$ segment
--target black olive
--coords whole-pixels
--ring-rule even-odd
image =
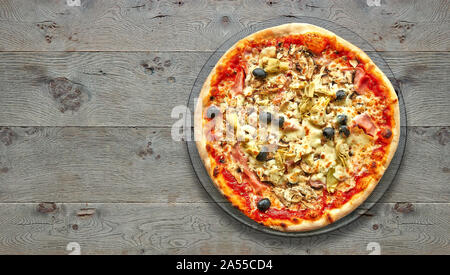
[[[282,116],[281,115],[278,119],[278,125],[281,129],[283,127],[285,120],[286,119]]]
[[[337,123],[340,125],[346,125],[347,123],[347,116],[342,114],[338,115],[337,116]]]
[[[390,129],[386,129],[381,132],[383,133],[381,133],[384,138],[389,139],[392,135],[392,131]]]
[[[258,154],[256,157],[257,160],[263,162],[261,161],[266,161],[268,158],[269,152],[268,154],[267,150],[264,150],[264,147]]]
[[[264,69],[260,68],[256,68],[252,71],[252,75],[253,73],[254,77],[259,78],[264,78],[268,75],[267,74]]]
[[[220,110],[215,106],[213,105],[209,107],[206,114],[207,118],[213,119],[214,118],[220,113]]]
[[[344,125],[341,125],[339,128],[339,133],[346,137],[347,137],[351,134],[350,133],[348,126]]]
[[[341,100],[345,99],[347,94],[346,93],[344,90],[338,90],[336,93],[336,100]]]
[[[330,127],[327,127],[323,129],[323,134],[326,138],[331,139],[334,137],[334,133],[335,133],[334,129]]]
[[[271,204],[270,200],[268,198],[264,198],[259,201],[258,200],[257,207],[260,211],[264,212],[270,208]]]
[[[260,112],[259,118],[261,122],[266,124],[270,124],[272,120],[272,115],[271,113],[262,111],[263,112]]]

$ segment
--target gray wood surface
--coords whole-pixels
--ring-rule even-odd
[[[0,202],[38,202],[43,201],[66,202],[159,202],[163,203],[186,202],[210,202],[211,200],[205,193],[195,175],[187,153],[185,142],[172,140],[170,128],[121,128],[99,127],[14,127],[0,130],[0,136],[12,136],[10,145],[5,138],[0,145],[0,167],[4,172],[0,174]],[[386,202],[406,201],[411,202],[447,202],[450,195],[449,175],[450,161],[449,127],[409,127],[408,136],[403,164],[396,180],[382,200]]]
[[[99,0],[82,1],[81,7],[69,7],[62,1],[3,0],[1,5],[0,50],[9,51],[155,51],[215,50],[228,37],[246,27],[256,24],[261,21],[281,16],[307,16],[326,19],[355,31],[372,44],[377,50],[424,51],[449,51],[450,43],[448,23],[448,0],[379,1],[380,6],[368,5],[376,0],[292,1],[241,0],[239,1],[187,0],[173,1],[122,0],[119,1]]]
[[[212,1],[81,0],[81,7],[69,7],[65,1],[0,0],[0,254],[67,254],[66,245],[70,242],[79,242],[82,254],[338,254],[368,254],[367,243],[380,243],[382,254],[449,254],[450,210],[450,78],[450,25],[448,0],[424,1],[357,1]],[[322,18],[351,29],[371,44],[387,62],[401,86],[408,116],[406,149],[403,162],[395,181],[377,205],[350,225],[327,234],[308,238],[281,238],[254,231],[229,218],[210,198],[202,188],[191,166],[185,142],[172,140],[170,126],[178,119],[170,117],[173,107],[186,104],[192,86],[206,59],[227,39],[244,28],[278,16],[308,16]]]
[[[107,53],[80,53],[0,53],[0,89],[2,96],[0,103],[0,125],[29,126],[171,126],[177,119],[171,118],[172,109],[176,106],[185,105],[193,84],[206,60],[210,57],[211,53],[207,52]],[[391,68],[402,89],[408,118],[408,126],[447,126],[450,119],[450,105],[448,99],[450,83],[450,52],[384,52],[382,55]],[[50,88],[50,83],[56,79],[59,83],[65,83],[73,86],[71,91],[60,88],[56,92]],[[68,101],[61,100],[68,95],[74,95],[75,99]],[[80,94],[72,92],[78,87]]]
[[[217,205],[200,203],[150,204],[115,203],[71,204],[31,203],[27,204],[0,204],[0,253],[20,254],[25,253],[54,254],[67,254],[66,247],[69,242],[79,242],[82,254],[265,254],[333,254],[337,253],[368,254],[367,245],[372,242],[379,242],[382,254],[447,254],[449,245],[448,230],[450,223],[450,205],[446,203],[380,203],[351,224],[333,232],[315,237],[303,238],[286,238],[269,235],[252,230],[226,215]]]

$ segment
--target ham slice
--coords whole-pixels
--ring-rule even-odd
[[[354,120],[357,126],[363,129],[366,134],[373,136],[375,136],[376,132],[377,132],[377,128],[368,114],[364,113],[355,117]]]
[[[326,184],[319,180],[311,180],[308,182],[311,187],[315,189],[319,189],[326,188]]]
[[[356,71],[354,79],[354,84],[359,94],[364,94],[369,91],[372,84],[372,80],[368,77],[363,69],[359,67],[355,67]]]
[[[263,189],[267,188],[259,179],[255,173],[250,170],[247,163],[248,159],[242,151],[238,143],[232,149],[231,154],[234,160],[242,166],[244,174],[248,180],[248,181],[252,186],[257,194],[261,193]]]
[[[244,93],[243,92],[244,82],[245,78],[245,74],[243,69],[239,69],[236,76],[234,84],[232,88],[233,97],[234,96]]]

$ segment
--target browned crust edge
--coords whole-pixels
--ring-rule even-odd
[[[298,224],[289,224],[284,227],[276,225],[268,226],[278,231],[292,232],[309,231],[321,228],[345,216],[353,211],[367,199],[375,188],[391,161],[397,149],[400,133],[400,116],[398,99],[394,89],[390,81],[368,56],[368,55],[354,45],[333,33],[325,29],[314,25],[302,23],[290,23],[262,30],[250,35],[234,44],[221,58],[211,72],[204,84],[200,93],[194,115],[194,135],[199,154],[211,179],[223,195],[226,195],[220,186],[218,179],[214,178],[210,160],[206,148],[206,137],[202,131],[203,123],[202,115],[203,113],[203,100],[209,95],[211,79],[216,72],[217,67],[225,61],[230,53],[248,40],[253,40],[266,39],[289,35],[301,34],[310,32],[314,32],[323,35],[336,38],[336,43],[353,52],[370,67],[371,73],[377,76],[389,90],[391,99],[393,99],[394,121],[395,125],[392,130],[392,139],[387,156],[383,166],[378,171],[378,178],[371,178],[365,190],[355,195],[340,208],[333,209],[324,211],[322,217],[316,220],[303,220]]]

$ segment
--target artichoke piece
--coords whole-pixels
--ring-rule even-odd
[[[321,86],[321,75],[319,74],[314,77],[314,78],[305,89],[305,95],[310,98],[314,97],[314,93],[322,91],[323,89]]]
[[[310,98],[314,97],[315,87],[315,83],[313,82],[311,82],[307,87],[306,86],[304,91],[306,96]]]
[[[275,155],[275,160],[278,167],[280,167],[283,172],[284,172],[285,168],[284,164],[285,162],[285,150],[278,150]]]
[[[277,73],[281,71],[285,71],[289,69],[289,63],[287,62],[282,62],[276,58],[264,57],[261,60],[261,64],[264,69],[267,73]]]
[[[330,98],[328,97],[319,97],[318,101],[317,102],[311,109],[311,114],[310,121],[314,124],[319,126],[323,126],[325,124],[325,120],[326,108],[330,102]]]
[[[344,168],[345,167],[346,169],[347,165],[347,162],[349,158],[349,146],[341,140],[339,141],[338,141],[335,148],[337,157],[341,162]]]
[[[262,50],[260,54],[261,57],[267,56],[268,57],[276,57],[276,47],[274,46],[269,46],[271,47],[267,47]]]
[[[299,110],[301,114],[305,114],[306,113],[312,108],[313,104],[311,98],[304,98],[302,101],[302,102],[299,107]]]
[[[304,89],[307,85],[307,82],[305,81],[293,81],[289,86],[290,89],[295,91],[299,91]]]
[[[324,95],[327,96],[333,96],[333,92],[329,89],[323,88],[324,87],[317,89],[314,91],[318,94]]]
[[[335,178],[333,174],[334,174],[335,170],[334,168],[330,168],[327,174],[326,181],[327,187],[327,191],[331,193],[334,193],[336,189],[339,182],[338,179]]]

